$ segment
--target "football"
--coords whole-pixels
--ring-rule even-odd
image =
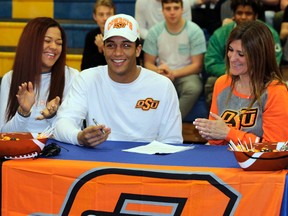
[[[39,137],[39,134],[27,133],[0,133],[0,158],[3,159],[24,159],[37,157],[39,154],[43,149],[48,139],[48,138]]]
[[[251,144],[251,147],[249,151],[245,150],[233,151],[233,152],[238,163],[243,170],[250,171],[273,171],[285,169],[288,167],[288,150],[279,148],[279,145],[283,144],[283,142],[278,142],[280,143],[259,143]]]

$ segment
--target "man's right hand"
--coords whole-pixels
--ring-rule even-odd
[[[111,132],[111,128],[107,128],[103,125],[92,125],[94,126],[89,126],[81,131],[82,132],[79,132],[77,137],[78,141],[79,144],[88,147],[95,147],[100,144],[107,140],[108,136]],[[101,130],[104,130],[105,132],[104,134]]]

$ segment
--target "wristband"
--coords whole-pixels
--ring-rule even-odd
[[[56,117],[57,112],[58,111],[54,112],[51,116],[47,117],[44,118],[46,119],[50,119],[54,117],[55,115]],[[30,113],[29,116],[31,113],[30,111]]]
[[[28,114],[24,114],[22,111],[23,111],[21,107],[19,107],[17,111],[19,115],[25,118],[29,117],[31,115],[31,111],[30,110]]]

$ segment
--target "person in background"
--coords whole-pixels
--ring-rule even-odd
[[[82,70],[101,65],[106,65],[107,63],[104,56],[103,51],[103,40],[104,26],[107,19],[111,16],[115,14],[115,7],[112,1],[113,0],[97,0],[94,6],[93,14],[93,18],[96,23],[98,27],[92,30],[86,35],[83,53],[82,57],[81,70]]]
[[[288,35],[288,6],[285,7],[284,12],[281,25],[280,32],[280,38],[283,50],[283,54],[281,64],[281,66],[285,66],[287,69],[288,61],[288,39],[287,41]],[[288,4],[288,1],[287,2]]]
[[[261,11],[261,4],[260,0],[231,0],[231,8],[234,13],[234,21],[224,25],[216,30],[209,39],[208,43],[207,52],[205,53],[204,62],[205,70],[209,77],[208,78],[205,85],[205,92],[207,104],[210,106],[215,80],[226,72],[225,60],[225,56],[226,42],[232,30],[238,25],[244,22],[254,20],[261,21],[257,19],[259,11]],[[269,28],[273,35],[273,39],[275,46],[275,55],[277,59],[277,62],[279,65],[282,57],[282,52],[279,35],[272,27],[266,24]]]
[[[288,84],[288,0],[281,0],[281,6],[284,8],[282,12],[283,12],[281,20],[280,31],[280,37],[283,53],[281,62],[280,67],[280,69],[287,84]]]
[[[140,29],[140,33],[141,39],[145,40],[146,37],[150,28],[156,24],[162,21],[164,21],[164,17],[162,11],[162,9],[161,0],[136,0],[135,7],[135,18],[139,24]],[[183,18],[191,21],[192,18],[191,11],[192,2],[197,0],[183,0]]]
[[[95,67],[82,71],[75,80],[67,98],[58,111],[54,134],[56,139],[68,143],[90,147],[94,147],[104,142],[106,139],[120,141],[150,142],[154,140],[166,143],[182,143],[182,125],[177,94],[172,82],[167,78],[144,68],[136,65],[136,58],[140,55],[141,49],[139,29],[138,24],[134,18],[128,15],[123,14],[120,14],[109,17],[105,24],[104,33],[104,55],[108,65]],[[87,127],[81,131],[81,123],[84,118],[87,123]],[[111,126],[109,128],[104,125]],[[101,123],[99,126],[97,122]]]
[[[204,30],[206,38],[207,40],[212,35],[214,31],[222,25],[221,16],[221,10],[222,4],[226,2],[226,0],[196,0],[193,5],[192,8],[192,21],[198,25]]]
[[[280,8],[280,1],[287,1],[285,0],[259,0],[259,4],[260,2],[262,6],[260,11],[258,11],[258,19],[262,20],[262,21],[267,23],[275,28],[271,22],[271,14],[273,17],[273,13],[275,10],[275,12],[279,10]],[[221,6],[221,19],[224,25],[225,24],[226,24],[233,21],[233,17],[234,15],[233,11],[230,6],[231,4],[231,0],[225,0],[225,1]]]
[[[53,124],[57,110],[67,93],[74,77],[79,74],[78,70],[66,66],[66,44],[67,42],[65,33],[61,26],[54,19],[46,17],[37,17],[28,22],[21,35],[17,46],[13,69],[4,75],[2,79],[0,96],[1,100],[0,109],[0,128],[1,132],[41,132],[49,126]]]
[[[196,102],[202,92],[203,86],[201,78],[198,74],[202,72],[204,54],[206,50],[206,43],[204,34],[201,28],[196,24],[189,20],[185,20],[182,16],[183,8],[183,4],[182,0],[162,0],[162,10],[166,21],[159,23],[151,28],[145,40],[143,49],[144,51],[144,66],[149,69],[154,71],[167,77],[172,81],[173,81],[179,96],[179,100],[182,119],[184,119]]]
[[[282,23],[284,20],[284,15],[285,9],[288,4],[288,0],[278,0],[279,4],[279,10],[275,12],[273,19],[273,26],[276,31],[280,34],[280,38],[282,41],[281,36],[281,27]]]
[[[194,124],[203,138],[207,139],[210,144],[220,145],[224,145],[231,141],[235,143],[241,142],[246,143],[271,142],[288,141],[288,125],[284,123],[288,121],[288,90],[278,66],[275,56],[275,45],[271,31],[264,23],[256,21],[248,21],[238,25],[232,31],[227,41],[226,55],[225,59],[228,73],[218,78],[215,84],[209,119],[199,118],[194,121]]]

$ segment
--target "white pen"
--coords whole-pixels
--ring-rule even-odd
[[[100,125],[94,118],[92,119],[96,126]],[[99,130],[103,133],[101,134],[105,134],[105,131],[102,129]]]

